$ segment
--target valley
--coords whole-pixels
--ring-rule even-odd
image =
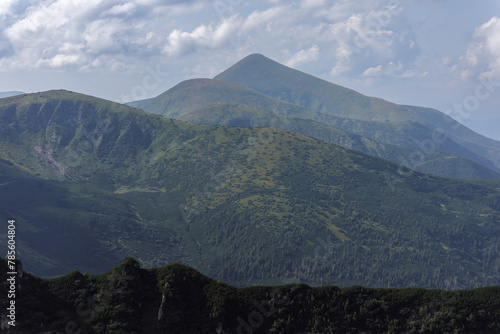
[[[345,286],[357,284],[374,287],[414,287],[463,289],[499,284],[499,181],[492,179],[451,179],[412,172],[384,160],[281,129],[264,127],[235,127],[187,123],[151,114],[126,106],[67,91],[51,91],[0,100],[1,184],[0,216],[4,219],[16,218],[20,225],[18,235],[21,257],[27,270],[41,276],[61,275],[75,269],[94,274],[116,265],[126,256],[133,256],[146,268],[179,261],[221,281],[239,286],[301,282],[317,285],[331,284]]]

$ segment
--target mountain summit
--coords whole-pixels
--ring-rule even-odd
[[[410,164],[403,162],[409,157],[402,157],[399,162],[413,168],[427,160],[430,152],[439,151],[457,154],[472,160],[496,172],[500,172],[500,142],[482,136],[462,125],[442,112],[428,108],[398,105],[379,98],[368,97],[354,91],[280,64],[259,54],[253,54],[248,56],[218,75],[214,79],[236,83],[250,88],[267,95],[325,114],[349,120],[329,125],[375,140],[394,145],[420,150],[416,155],[424,156],[423,161]],[[443,140],[435,140],[437,131]],[[359,123],[360,120],[369,123]]]
[[[475,133],[439,111],[427,108],[397,105],[379,98],[365,96],[352,90],[326,81],[288,67],[259,54],[252,54],[243,59],[212,79],[193,79],[182,82],[155,98],[131,103],[129,105],[160,115],[199,124],[242,126],[270,126],[287,130],[352,149],[394,162],[419,172],[448,177],[473,178],[500,178],[500,143]]]
[[[367,97],[355,91],[329,82],[283,65],[260,54],[253,54],[246,57],[225,71],[214,77],[214,79],[237,83],[267,95],[314,110],[330,115],[353,119],[383,122],[387,121],[394,122],[413,120],[422,120],[418,114],[405,108],[378,98]]]

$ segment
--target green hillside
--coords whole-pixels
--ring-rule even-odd
[[[294,115],[314,113],[299,106],[270,97],[248,88],[237,84],[208,79],[193,79],[182,82],[153,99],[146,100],[134,103],[134,105],[146,111],[168,117],[175,118],[186,115],[199,109],[214,103],[221,102],[235,103],[278,112]]]
[[[499,167],[500,165],[500,142],[481,135],[473,131],[457,122],[450,117],[434,109],[411,106],[404,106],[407,108],[416,111],[425,118],[427,125],[436,128],[442,128],[448,137],[457,143],[480,156],[492,162],[494,166]]]
[[[90,333],[94,334],[167,333],[199,334],[224,333],[277,333],[281,334],[346,333],[498,333],[500,329],[500,286],[472,290],[452,291],[413,289],[373,289],[357,286],[342,288],[327,286],[313,288],[304,284],[236,288],[204,276],[194,269],[174,263],[151,269],[142,269],[133,258],[126,258],[120,265],[100,275],[94,276],[75,271],[65,276],[45,281],[22,270],[18,262],[19,276],[15,278],[20,288],[15,292],[16,326],[6,330],[15,329],[15,333]],[[7,296],[8,287],[4,283],[0,288],[0,314],[5,320],[10,305]],[[7,264],[4,259],[0,264],[0,279],[7,283]],[[7,329],[7,320],[2,326]]]
[[[194,79],[182,82],[154,99],[140,101],[130,104],[149,112],[177,119],[200,124],[238,126],[270,126],[294,132],[375,156],[404,165],[408,157],[420,156],[420,149],[413,138],[432,137],[432,131],[426,127],[411,123],[401,123],[397,125],[353,120],[328,115],[279,100],[240,85],[217,80],[203,79]],[[493,164],[460,146],[450,139],[440,145],[445,153],[440,149],[425,153],[425,160],[416,162],[412,161],[411,168],[417,171],[442,176],[468,178],[500,178],[499,174],[492,171]],[[354,132],[361,134],[356,136]]]
[[[231,103],[215,103],[195,111],[179,115],[176,119],[206,125],[221,125],[247,127],[261,127],[270,126],[310,137],[368,154],[400,164],[410,163],[409,158],[416,156],[420,157],[420,151],[377,141],[345,131],[318,121],[296,116],[292,116],[244,105]],[[482,165],[462,156],[458,153],[449,153],[437,151],[425,152],[425,158],[417,162],[411,161],[411,167],[416,171],[427,174],[459,178],[482,178],[487,179],[500,178],[499,174]],[[463,148],[451,141],[445,145],[450,151],[464,152]],[[340,118],[328,117],[328,121],[335,123]],[[324,121],[324,117],[315,117]],[[478,160],[486,160],[475,156]]]
[[[500,172],[500,142],[486,138],[461,125],[441,112],[427,108],[407,106],[402,106],[376,98],[365,96],[356,92],[282,65],[259,54],[254,54],[245,58],[215,77],[214,79],[235,83],[248,87],[264,94],[325,114],[354,120],[355,126],[350,128],[332,124],[343,130],[361,135],[384,143],[418,149],[420,145],[433,140],[432,132],[437,131],[447,139],[444,143],[434,141],[435,148],[433,150],[459,154],[497,172]],[[384,125],[389,125],[386,129],[385,138],[374,135],[372,127],[376,128]],[[398,142],[396,138],[406,134],[407,142]],[[447,147],[453,141],[454,151]],[[406,128],[406,132],[401,132],[401,127]],[[427,128],[423,133],[421,127]],[[365,121],[361,123],[355,121]]]
[[[52,91],[3,99],[0,106],[0,220],[16,219],[20,254],[26,269],[38,275],[60,275],[74,269],[96,274],[116,264],[125,256],[134,256],[143,266],[151,267],[173,262],[189,265],[219,280],[239,286],[264,283],[303,282],[344,286],[358,284],[374,287],[472,288],[500,284],[500,180],[459,180],[412,174],[392,163],[304,136],[278,129],[207,126],[173,120],[107,101],[64,91]]]

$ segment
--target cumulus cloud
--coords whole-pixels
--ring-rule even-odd
[[[4,0],[0,2],[0,17],[2,17],[10,13],[10,9],[12,5],[16,0]]]
[[[362,75],[366,77],[377,77],[382,76],[384,71],[381,64],[376,67],[371,67],[365,70]]]
[[[284,6],[278,6],[272,7],[266,10],[252,12],[243,22],[242,27],[241,27],[243,31],[248,32],[259,28],[265,26],[278,20],[282,23],[290,19],[295,16],[295,14],[292,6],[288,5]]]
[[[185,78],[192,75],[203,76],[215,74],[250,53],[259,52],[289,66],[307,68],[326,79],[335,80],[342,77],[420,77],[426,72],[415,68],[415,59],[421,54],[417,40],[402,14],[404,7],[396,0],[368,0],[350,1],[300,0],[292,2],[273,0],[240,1],[220,0],[232,9],[220,16],[214,1],[192,0],[35,0],[28,2],[4,0],[0,2],[0,18],[3,14],[7,19],[0,21],[0,71],[25,69],[121,71],[146,67],[152,63],[169,66],[168,72],[178,71]],[[476,39],[486,41],[493,28],[486,26],[477,31]],[[483,42],[483,49],[471,52],[470,56],[484,57],[487,48]],[[207,65],[206,59],[212,59]]]
[[[82,64],[85,60],[83,55],[81,54],[56,54],[56,55],[50,58],[41,59],[38,63],[54,68],[66,67],[71,66]]]
[[[375,67],[371,67],[366,69],[362,74],[363,77],[384,77],[407,78],[424,77],[428,75],[428,72],[421,72],[417,70],[413,69],[405,69],[401,62],[393,63],[395,62],[390,62],[385,66],[379,65]]]
[[[134,3],[127,3],[116,5],[107,10],[103,12],[100,16],[117,15],[117,16],[126,15],[132,15],[136,8],[136,6]]]
[[[408,33],[401,23],[398,16],[402,10],[397,7],[393,7],[381,6],[381,7],[363,11],[355,12],[341,20],[329,25],[329,32],[336,44],[334,52],[336,62],[330,72],[333,76],[337,76],[353,70],[358,71],[366,68],[367,66],[372,67],[377,63],[393,60],[403,54],[408,58],[415,58],[420,51],[413,41],[408,41],[412,37],[411,33]],[[341,2],[336,5],[345,8],[341,11],[349,12],[349,4]],[[375,71],[376,67],[368,72]],[[341,15],[337,13],[336,16]]]
[[[22,8],[16,8],[17,12],[1,25],[4,39],[0,39],[0,62],[3,68],[61,68],[79,66],[83,69],[102,68],[122,68],[122,64],[148,61],[148,57],[158,57],[165,55],[173,59],[200,52],[211,53],[219,51],[227,54],[236,49],[238,57],[246,52],[263,52],[275,49],[270,55],[281,55],[282,59],[276,59],[293,67],[313,61],[323,61],[333,75],[337,75],[354,70],[361,71],[387,61],[402,48],[405,38],[395,33],[394,28],[399,8],[386,0],[362,0],[358,2],[339,0],[333,2],[321,0],[304,0],[297,2],[265,1],[266,5],[252,11],[242,10],[250,4],[242,1],[225,1],[234,9],[229,17],[219,17],[213,3],[196,0],[183,1],[137,0],[122,1],[118,0],[40,0]],[[0,6],[0,13],[12,12],[15,0],[4,0]]]
[[[227,18],[223,18],[216,24],[202,24],[190,31],[175,29],[169,34],[163,52],[171,56],[180,56],[187,55],[202,50],[210,50],[230,47],[237,48],[232,41],[236,41],[240,44],[246,39],[257,35],[260,41],[279,35],[285,32],[290,33],[292,19],[294,12],[291,5],[278,5],[265,10],[258,10],[251,12],[246,18],[239,15],[233,15]]]
[[[171,1],[137,0],[122,1],[116,0],[76,0],[72,1],[60,0],[33,1],[31,5],[13,8],[14,1],[1,2],[0,9],[0,16],[4,13],[10,13],[0,25],[2,32],[0,39],[0,62],[3,70],[27,69],[44,67],[53,68],[62,68],[78,66],[82,69],[101,68],[117,68],[117,62],[129,62],[134,63],[147,60],[147,55],[159,55],[164,47],[166,37],[160,27],[165,27],[164,20],[187,8],[195,12],[203,7],[202,1]]]
[[[238,23],[235,18],[230,18],[222,21],[219,25],[214,27],[211,25],[200,25],[191,32],[185,32],[175,29],[168,37],[166,46],[163,51],[168,55],[177,56],[185,55],[196,51],[202,48],[214,48],[222,46],[226,43],[237,27]]]
[[[301,50],[295,53],[285,64],[290,67],[295,67],[301,64],[306,63],[307,63],[318,60],[319,52],[320,51],[318,46],[317,45],[313,45],[310,49],[306,50]]]
[[[477,70],[484,76],[487,75],[493,75],[498,78],[500,78],[500,18],[495,16],[488,21],[477,28],[474,33],[474,42],[469,47],[466,54],[463,58],[469,66],[463,72],[464,76]]]
[[[301,7],[304,8],[309,8],[320,7],[325,5],[325,0],[303,0],[301,3]]]

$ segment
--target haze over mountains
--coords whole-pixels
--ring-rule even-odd
[[[498,178],[500,170],[500,142],[487,138],[472,131],[441,112],[427,108],[397,105],[377,98],[367,97],[353,91],[284,66],[258,54],[247,57],[213,79],[196,79],[183,82],[155,98],[131,103],[131,105],[153,113],[201,124],[212,124],[246,126],[272,126],[292,131],[389,160],[421,172],[443,176],[469,178]]]
[[[229,89],[228,97],[240,96],[259,105],[220,101],[200,104],[185,114],[242,125],[247,127],[193,124],[155,115],[123,105],[67,91],[54,91],[16,96],[0,100],[0,219],[17,219],[20,256],[27,270],[39,275],[60,275],[77,268],[84,272],[99,273],[117,264],[126,256],[135,256],[146,268],[179,261],[221,281],[241,285],[304,281],[312,284],[361,285],[378,287],[472,288],[500,283],[500,179],[462,180],[412,173],[394,163],[285,130],[266,127],[249,127],[272,117],[271,121],[320,130],[328,136],[365,143],[370,134],[377,138],[377,146],[388,147],[381,139],[399,138],[400,148],[412,142],[404,134],[432,135],[432,129],[425,126],[426,116],[438,115],[434,111],[388,104],[386,118],[401,110],[405,113],[380,123],[362,119],[362,111],[352,107],[358,119],[348,119],[284,102],[241,86],[218,80],[200,80],[186,83],[198,85],[201,92],[216,87],[213,97]],[[177,95],[161,106],[172,113],[192,98],[182,82],[174,91]],[[362,97],[349,90],[346,96],[359,99],[353,104],[371,106],[379,112],[386,112],[385,101]],[[462,129],[478,149],[489,143],[494,153],[496,143]],[[325,120],[333,120],[361,133],[354,135],[326,124]],[[439,146],[465,152],[466,148],[448,139]],[[451,159],[461,159],[478,171],[488,169],[455,154]],[[228,117],[225,111],[239,115],[241,119]],[[303,115],[324,119],[309,119]]]
[[[0,92],[0,98],[3,98],[17,95],[24,94],[23,92],[17,91],[10,91],[6,92]]]
[[[31,334],[500,334],[500,34],[500,1],[477,1],[213,0],[127,0],[121,1],[1,0],[0,15],[0,237],[0,333]]]

